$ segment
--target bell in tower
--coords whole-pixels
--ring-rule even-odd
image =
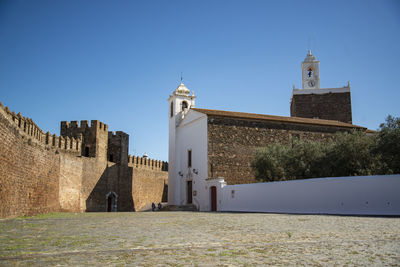
[[[302,63],[302,89],[319,89],[320,87],[319,70],[319,62],[314,55],[312,55],[310,49],[305,59]]]
[[[341,88],[320,88],[319,66],[319,62],[314,55],[312,55],[310,49],[301,65],[302,71],[302,88],[300,89],[293,88],[291,100],[290,113],[292,117],[299,117],[315,119],[335,120],[347,123],[352,123],[351,95],[350,94],[350,84]]]

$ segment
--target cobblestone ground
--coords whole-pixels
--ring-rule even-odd
[[[15,265],[22,266],[64,265],[75,266],[89,265],[134,266],[209,266],[300,265],[329,266],[335,265],[358,266],[400,266],[400,218],[388,218],[265,214],[172,212],[143,212],[141,213],[58,213],[26,218],[0,220],[0,265],[5,266]]]

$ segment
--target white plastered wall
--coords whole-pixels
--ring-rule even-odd
[[[252,184],[232,185],[222,187],[222,203],[217,210],[222,211],[264,212],[283,213],[320,214],[367,215],[400,215],[400,175],[382,175],[378,176],[348,177],[323,178]]]
[[[209,209],[208,192],[206,188],[206,179],[208,174],[207,163],[207,116],[199,112],[190,109],[189,111],[176,129],[176,155],[176,166],[177,188],[179,191],[179,203],[176,205],[183,205],[187,204],[187,181],[192,181],[193,203],[199,210],[203,211]],[[192,167],[188,168],[188,150],[192,150]]]

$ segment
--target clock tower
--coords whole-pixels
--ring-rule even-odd
[[[302,89],[318,89],[320,88],[319,67],[319,62],[314,55],[312,55],[310,50],[309,49],[306,57],[301,66],[302,68]]]
[[[293,85],[290,110],[291,117],[298,117],[320,119],[331,120],[335,120],[347,123],[352,123],[351,99],[350,90],[350,83],[340,88],[320,88],[319,62],[314,55],[312,55],[310,49],[301,65],[302,71],[302,88],[298,89]]]

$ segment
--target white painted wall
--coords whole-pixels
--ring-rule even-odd
[[[206,180],[208,172],[207,165],[207,116],[199,112],[190,109],[189,111],[176,129],[176,138],[175,142],[176,148],[175,152],[176,158],[176,181],[175,183],[176,189],[179,195],[176,205],[187,205],[187,181],[192,181],[192,189],[194,193],[193,198],[193,204],[196,205],[199,210],[207,210],[208,198],[206,187]],[[189,148],[192,152],[192,167],[188,169],[188,159],[187,157]],[[179,175],[180,171],[183,175],[183,177]],[[197,174],[193,171],[196,170]]]
[[[323,178],[252,184],[222,186],[222,196],[217,197],[221,200],[218,211],[227,211],[262,212],[287,213],[320,214],[373,215],[400,215],[400,175],[383,175],[381,176],[341,177],[331,178]]]
[[[169,128],[169,151],[168,160],[169,164],[168,173],[168,182],[169,186],[168,191],[168,203],[171,205],[180,205],[181,200],[180,189],[180,183],[178,177],[177,155],[176,151],[177,147],[177,128],[184,118],[190,108],[194,107],[195,103],[195,96],[187,94],[183,95],[178,92],[181,85],[179,85],[174,92],[168,99],[168,106]],[[188,103],[188,110],[182,111],[182,102],[185,101]],[[171,106],[171,102],[173,105],[173,115],[171,118]]]

